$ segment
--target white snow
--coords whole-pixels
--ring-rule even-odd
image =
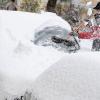
[[[63,20],[55,14],[47,12],[47,13],[38,14],[30,13],[17,12],[9,11],[0,11],[0,34],[0,72],[4,78],[2,80],[0,87],[4,86],[3,89],[4,90],[12,94],[18,94],[26,90],[28,85],[29,86],[28,82],[23,82],[27,80],[32,80],[32,82],[45,70],[54,63],[56,62],[64,56],[65,55],[52,48],[39,47],[39,46],[34,45],[31,41],[34,37],[34,35],[35,31],[39,30],[48,26],[59,26],[67,28],[70,32],[70,25]],[[22,84],[24,83],[25,85]],[[21,80],[21,84],[20,82]]]
[[[83,40],[80,42],[81,46],[81,50],[77,53],[73,54],[68,54],[63,52],[57,51],[57,50],[50,47],[35,46],[30,40],[34,39],[34,35],[35,31],[38,31],[48,26],[60,26],[67,29],[69,31],[71,31],[70,25],[62,19],[55,14],[46,12],[40,14],[28,13],[9,11],[0,11],[0,100],[2,100],[6,97],[22,94],[26,89],[33,90],[40,99],[41,100],[74,100],[99,100],[100,98],[100,77],[99,79],[100,74],[99,69],[100,71],[100,60],[99,62],[100,57],[100,53],[98,52],[91,52],[90,53],[91,49],[92,40]]]
[[[99,100],[100,98],[100,60],[99,62],[100,57],[100,53],[96,53],[92,52],[93,53],[88,52],[80,53],[82,52],[75,54],[67,54],[66,57],[65,57],[58,62],[54,64],[50,67],[36,80],[34,84],[33,89],[37,94],[40,99],[41,97],[41,100]]]

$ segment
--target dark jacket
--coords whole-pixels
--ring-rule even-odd
[[[97,25],[100,25],[100,14],[98,13],[94,15]]]

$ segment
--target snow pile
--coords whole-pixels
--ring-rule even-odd
[[[13,37],[14,39],[16,38],[18,40],[24,40],[22,39],[26,40],[27,38],[31,38],[32,40],[32,36],[34,39],[33,35],[34,36],[35,31],[38,31],[46,27],[51,26],[59,26],[66,29],[70,31],[71,29],[70,25],[65,21],[56,15],[57,14],[47,12],[47,13],[44,12],[39,14],[33,13],[29,13],[17,12],[9,11],[11,12],[7,11],[0,11],[0,18],[2,25],[3,30],[7,32],[12,36],[13,33]]]
[[[41,100],[99,100],[100,98],[100,63],[99,58],[100,60],[100,53],[78,53],[76,54],[66,55],[66,57],[65,57],[58,62],[54,64],[50,67],[35,81],[33,89],[37,94]]]
[[[32,90],[39,99],[37,100],[67,100],[65,99],[72,100],[99,100],[100,98],[100,77],[99,79],[100,73],[99,74],[100,67],[100,63],[99,61],[100,57],[98,52],[90,52],[86,53],[81,51],[79,53],[71,54],[70,55],[66,53],[60,52],[50,47],[46,48],[41,46],[37,46],[32,43],[31,40],[34,40],[35,32],[37,32],[47,27],[56,26],[62,27],[68,31],[71,31],[70,25],[66,22],[54,14],[52,13],[47,13],[37,14],[27,13],[8,11],[0,11],[0,100],[2,100],[6,98],[10,98],[6,100],[11,100],[14,96],[18,95],[18,96],[23,94],[27,89]],[[89,51],[88,46],[91,47],[91,41],[83,42],[81,42],[81,47],[84,52],[86,48],[88,52]]]
[[[49,67],[60,59],[65,55],[52,48],[46,48],[39,46],[34,45],[31,41],[34,37],[35,30],[36,31],[40,30],[43,28],[49,26],[59,26],[63,28],[67,28],[70,32],[70,27],[68,23],[67,23],[55,14],[51,13],[34,14],[32,13],[15,12],[11,11],[0,11],[0,75],[1,73],[2,77],[0,77],[0,91],[3,91],[2,93],[8,94],[15,95],[19,94],[26,90],[26,89],[31,87],[31,85],[35,79]],[[1,93],[1,92],[0,93],[0,97],[2,97]]]

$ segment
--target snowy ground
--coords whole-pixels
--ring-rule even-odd
[[[72,100],[99,100],[100,98],[100,63],[99,58],[100,60],[100,53],[96,53],[92,52],[93,53],[87,52],[89,53],[83,52],[84,53],[70,54],[66,54],[66,56],[58,62],[54,64],[47,70],[36,80],[34,84],[34,88],[35,92],[40,96],[38,97],[44,100],[67,100],[65,99]]]
[[[4,11],[0,11],[0,100],[4,100],[5,96],[6,97],[10,98],[7,100],[9,100],[16,95],[22,95],[27,89],[33,91],[40,100],[63,100],[67,99],[72,100],[99,100],[100,98],[99,92],[100,93],[99,68],[100,64],[99,59],[100,59],[99,52],[91,52],[91,50],[92,40],[81,40],[80,44],[82,49],[78,52],[74,54],[70,54],[62,52],[59,51],[51,47],[46,47],[34,45],[30,40],[34,40],[34,33],[41,30],[46,27],[49,26],[58,26],[64,28],[69,32],[71,31],[70,26],[69,24],[54,14],[52,13],[48,13],[36,14],[28,13]]]

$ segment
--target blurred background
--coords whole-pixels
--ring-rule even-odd
[[[87,14],[87,10],[86,6],[87,2],[92,1],[93,6],[95,6],[99,0],[15,0],[15,2],[17,6],[18,10],[17,8],[18,11],[35,12],[38,13],[42,11],[46,11],[53,12],[62,17],[66,20],[67,20],[67,19],[66,15],[67,16],[70,9],[74,8],[75,11],[76,9],[77,15],[81,18],[79,19],[83,19],[86,18]],[[12,0],[0,0],[0,9],[6,10],[4,9],[6,9],[6,5]]]

